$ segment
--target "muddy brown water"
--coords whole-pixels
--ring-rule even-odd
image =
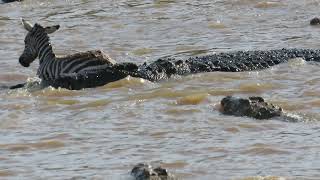
[[[48,88],[41,90],[24,89],[11,91],[0,90],[0,179],[130,179],[129,171],[138,162],[148,162],[165,167],[182,179],[318,179],[320,175],[320,78],[319,63],[308,63],[298,58],[289,62],[261,71],[234,73],[215,72],[174,78],[164,82],[153,83],[140,79],[128,78],[98,88],[75,91]],[[29,69],[18,65],[18,59],[24,47],[24,37],[26,33],[18,21],[22,17],[45,25],[60,24],[62,28],[50,36],[56,53],[62,55],[75,52],[96,49],[101,49],[119,62],[128,61],[139,63],[153,61],[158,58],[168,56],[184,58],[192,56],[238,50],[244,50],[288,48],[320,48],[319,40],[320,28],[309,26],[309,19],[319,15],[320,0],[278,0],[270,1],[248,0],[188,0],[184,1],[168,0],[116,0],[103,1],[83,0],[26,0],[20,3],[0,4],[0,85],[12,85],[35,77],[38,63],[34,63]],[[300,120],[294,123],[276,119],[261,121],[243,117],[223,116],[217,110],[217,104],[226,95],[248,96],[253,95],[263,96],[267,100],[280,105],[292,116]]]

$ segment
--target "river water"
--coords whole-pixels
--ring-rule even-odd
[[[181,179],[232,179],[236,180],[267,179],[318,179],[320,175],[320,78],[319,63],[304,62],[301,58],[261,71],[230,73],[214,72],[174,78],[163,82],[153,83],[140,79],[128,78],[97,88],[75,91],[48,88],[41,90],[24,89],[8,91],[0,89],[0,179],[130,179],[129,172],[136,163],[143,162],[161,165]],[[20,23],[20,17],[46,25],[61,24],[61,29],[50,36],[56,54],[65,55],[71,53],[95,49],[101,49],[119,62],[129,61],[138,63],[151,62],[158,58],[167,56],[183,58],[192,56],[239,50],[261,50],[283,48],[318,48],[320,44],[319,40],[320,28],[309,26],[309,20],[318,15],[320,0],[277,0],[271,1],[249,0],[108,0],[26,0],[20,3],[0,4],[0,85],[11,85],[35,79],[38,63],[33,63],[29,69],[18,65],[18,59],[24,47],[24,38],[26,34]],[[296,118],[299,122],[287,122],[280,118],[269,120],[256,120],[251,118],[227,116],[220,114],[217,109],[220,100],[227,95],[233,95],[246,97],[256,95],[281,106],[291,116]]]

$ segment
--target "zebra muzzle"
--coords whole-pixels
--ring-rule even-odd
[[[27,62],[24,57],[20,57],[19,59],[19,63],[23,66],[25,67],[29,67],[30,65],[31,64]]]

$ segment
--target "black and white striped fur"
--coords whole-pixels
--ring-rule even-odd
[[[111,65],[115,64],[114,60],[110,59],[109,57],[98,50],[79,53],[74,54],[63,57],[57,57],[53,51],[48,34],[52,33],[59,29],[59,25],[47,27],[43,27],[37,23],[33,26],[28,22],[22,19],[23,24],[28,33],[25,38],[25,48],[23,54],[20,56],[19,61],[22,66],[27,67],[38,57],[40,61],[38,70],[37,75],[43,80],[48,81],[52,81],[58,79],[62,77],[70,76],[80,74],[87,72],[99,70]]]

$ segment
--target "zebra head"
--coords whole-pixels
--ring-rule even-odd
[[[61,27],[58,25],[46,27],[42,27],[41,25],[37,24],[33,25],[29,22],[23,19],[22,18],[22,23],[24,27],[28,32],[28,33],[25,38],[24,43],[25,41],[25,48],[22,55],[20,56],[19,61],[19,62],[22,66],[27,67],[36,59],[39,54],[39,51],[42,45],[43,47],[45,43],[50,44],[48,34],[52,33],[59,29]]]

